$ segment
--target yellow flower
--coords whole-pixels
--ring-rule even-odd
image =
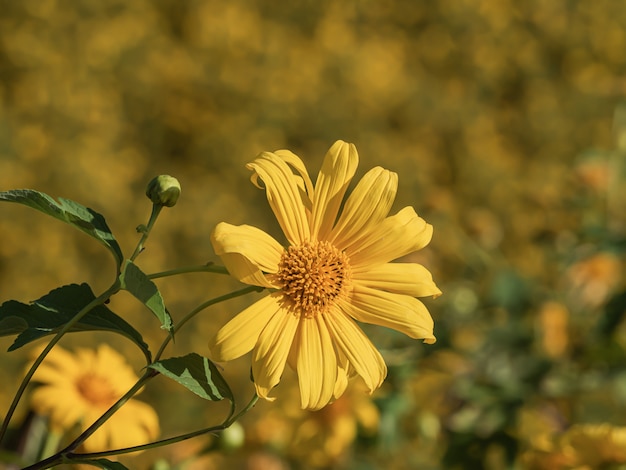
[[[218,223],[211,237],[212,244],[231,274],[242,282],[272,289],[271,293],[243,311],[224,326],[210,343],[212,357],[218,361],[232,360],[252,350],[252,371],[258,396],[268,399],[270,390],[279,383],[286,362],[297,372],[303,408],[319,409],[343,394],[350,376],[359,374],[371,393],[381,385],[386,375],[386,365],[380,354],[358,326],[356,321],[389,327],[434,344],[433,321],[427,309],[416,297],[441,295],[428,270],[419,264],[389,262],[427,246],[432,236],[432,227],[417,215],[412,207],[405,207],[393,216],[388,216],[397,191],[397,174],[379,167],[371,169],[356,186],[340,212],[343,199],[358,164],[358,155],[354,145],[338,141],[328,151],[314,187],[301,159],[288,150],[263,153],[247,167],[253,171],[252,182],[266,191],[267,198],[288,242],[287,249],[259,228]]]
[[[372,437],[376,435],[380,421],[379,411],[369,396],[363,393],[364,384],[357,384],[346,391],[344,395],[322,410],[310,411],[301,409],[299,391],[289,383],[287,393],[281,393],[281,407],[270,407],[252,423],[247,428],[247,442],[253,447],[271,448],[279,454],[298,462],[306,462],[307,468],[334,468],[345,462],[355,441],[359,436]]]
[[[107,345],[100,345],[98,350],[78,349],[74,355],[57,346],[48,355],[46,359],[36,371],[33,380],[42,384],[34,390],[31,399],[31,404],[36,413],[49,417],[51,428],[59,430],[67,430],[76,424],[80,425],[81,430],[85,430],[136,383],[137,377],[124,358]],[[159,430],[158,418],[153,408],[145,403],[132,399],[127,402],[91,436],[83,443],[86,452],[96,452],[138,445],[150,442],[158,436]]]
[[[601,424],[580,424],[574,425],[562,434],[544,438],[531,443],[531,448],[522,455],[521,461],[525,468],[541,470],[545,469],[554,470],[566,469],[587,470],[609,467],[613,464],[621,464],[626,463],[626,427],[617,427],[605,422]]]

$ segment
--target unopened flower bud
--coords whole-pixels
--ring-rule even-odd
[[[179,181],[174,177],[167,175],[159,175],[151,180],[146,189],[146,194],[148,197],[154,204],[168,207],[172,207],[176,204],[181,192],[181,187]]]

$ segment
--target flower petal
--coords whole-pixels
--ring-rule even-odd
[[[348,380],[350,376],[350,365],[348,360],[341,350],[336,350],[337,358],[337,377],[333,394],[333,399],[337,399],[342,396],[346,389],[348,384]]]
[[[349,378],[347,362],[345,367],[341,366],[337,367],[337,380],[335,383],[335,388],[333,391],[333,399],[335,400],[339,398],[345,392],[348,387],[348,376]]]
[[[301,159],[294,153],[288,150],[276,150],[274,153],[283,159],[287,163],[295,169],[297,174],[299,175],[298,184],[301,189],[301,194],[305,203],[305,205],[310,211],[312,206],[311,202],[314,192],[314,188],[305,166]],[[299,184],[301,180],[302,184]]]
[[[158,416],[155,411],[150,405],[138,400],[131,399],[110,418],[103,427],[96,432],[102,431],[108,434],[105,439],[109,444],[110,448],[122,448],[145,444],[157,438],[159,433],[159,427]],[[86,451],[89,439],[85,443]],[[96,448],[88,451],[97,451]],[[97,449],[103,451],[109,449]]]
[[[337,379],[338,365],[332,340],[324,318],[319,315],[314,318],[305,318],[300,321],[298,332],[297,343],[293,345],[296,349],[297,372],[301,396],[301,405],[303,409],[319,409],[327,405],[333,397]]]
[[[267,325],[262,331],[253,352],[252,365],[252,372],[258,396],[270,401],[274,399],[268,396],[271,390],[278,384],[283,373],[289,352],[295,337],[299,321],[298,317],[286,309],[281,309],[270,319]]]
[[[99,345],[94,358],[94,372],[104,377],[111,376],[111,371],[115,371],[115,376],[108,382],[113,392],[121,396],[137,382],[138,378],[133,369],[126,361],[124,357],[109,345],[104,343]]]
[[[416,297],[424,297],[429,296],[438,297],[442,293],[433,281],[431,273],[422,265],[415,263],[387,263],[371,267],[365,267],[360,271],[353,270],[353,282],[359,285],[384,291]]]
[[[276,240],[258,228],[246,225],[237,226],[222,222],[217,225],[211,235],[211,241],[217,255],[221,258],[229,272],[240,281],[247,284],[269,287],[274,287],[266,277],[263,273],[273,273],[277,272],[282,253],[284,249]]]
[[[264,151],[259,157],[246,166],[254,172],[250,180],[258,187],[262,187],[259,183],[259,178],[263,181],[269,203],[289,243],[293,245],[298,245],[303,241],[308,240],[310,235],[309,225],[305,206],[296,177],[288,164],[278,155]]]
[[[345,193],[349,183],[353,177],[358,164],[358,154],[355,145],[338,140],[329,149],[325,157],[316,182],[311,219],[311,238],[316,239],[326,239],[335,222]]]
[[[361,267],[383,264],[423,248],[431,241],[433,228],[416,214],[412,207],[406,207],[393,216],[385,218],[382,222],[366,232],[349,246],[344,249],[350,258],[351,265],[357,270]]]
[[[67,382],[69,378],[77,376],[80,372],[79,364],[77,364],[76,357],[58,345],[49,352],[44,361],[37,369],[34,374],[32,380],[36,382],[49,383]],[[42,351],[44,347],[35,349],[32,354],[32,359],[36,358]],[[30,369],[31,364],[27,365]]]
[[[387,373],[387,368],[381,355],[353,320],[339,310],[334,310],[326,319],[330,334],[338,348],[346,357],[357,373],[362,377],[370,392],[371,393],[381,385]]]
[[[365,226],[373,226],[383,220],[388,215],[396,195],[398,182],[397,174],[379,167],[375,167],[364,175],[348,198],[337,223],[329,236],[328,240],[340,249],[351,244],[352,239],[361,234]]]
[[[379,325],[397,330],[413,338],[423,339],[426,343],[431,344],[436,341],[433,332],[433,320],[423,303],[413,297],[406,295],[395,294],[365,287],[355,284],[352,293],[350,300],[341,302],[340,307],[353,318],[361,322]]]
[[[235,359],[251,351],[258,341],[261,333],[276,313],[281,311],[279,303],[282,296],[282,293],[275,293],[261,299],[237,315],[218,331],[217,335],[210,341],[209,346],[213,360],[220,362]]]
[[[71,383],[67,382],[65,386],[44,385],[36,388],[31,395],[31,405],[37,414],[49,417],[51,425],[56,428],[64,430],[68,430],[83,418],[85,413],[85,403],[83,399],[76,391]]]

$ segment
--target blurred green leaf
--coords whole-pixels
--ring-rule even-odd
[[[69,224],[91,236],[106,246],[114,256],[118,270],[123,260],[123,256],[120,247],[102,215],[72,200],[60,198],[58,202],[48,195],[31,189],[20,189],[0,192],[0,201],[15,202],[28,206]]]
[[[528,281],[518,272],[512,269],[507,268],[496,272],[492,281],[488,295],[491,302],[498,306],[503,308],[512,313],[521,314],[528,305],[530,291]]]
[[[30,304],[25,304],[14,300],[10,300],[0,305],[0,336],[18,335],[8,350],[13,351],[35,340],[57,332],[66,324],[83,308],[96,298],[90,287],[85,283],[67,285],[56,289]],[[143,340],[141,335],[127,322],[103,305],[98,305],[91,310],[78,322],[71,328],[70,332],[85,331],[108,331],[123,335],[139,346],[149,362],[151,361],[151,354],[147,345]]]
[[[105,459],[97,459],[93,460],[85,461],[81,462],[87,464],[106,470],[130,470],[125,466],[119,462],[115,462]]]
[[[126,290],[143,303],[150,310],[154,313],[161,323],[163,329],[171,332],[172,326],[172,320],[165,306],[164,301],[156,285],[131,261],[127,260],[124,265],[119,278],[121,283],[121,287]]]
[[[609,300],[605,307],[602,315],[597,324],[597,330],[600,335],[605,338],[610,337],[621,323],[626,313],[626,290],[618,293]]]
[[[149,366],[163,375],[177,382],[204,399],[215,401],[219,401],[223,399],[227,399],[234,403],[234,398],[231,389],[219,372],[217,368],[210,360],[195,353],[192,353],[185,356],[166,359],[157,362]]]

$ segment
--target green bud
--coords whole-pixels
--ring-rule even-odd
[[[146,195],[154,204],[168,207],[172,207],[176,204],[181,192],[181,187],[179,181],[174,177],[167,175],[159,175],[151,180],[148,185],[146,191]]]

